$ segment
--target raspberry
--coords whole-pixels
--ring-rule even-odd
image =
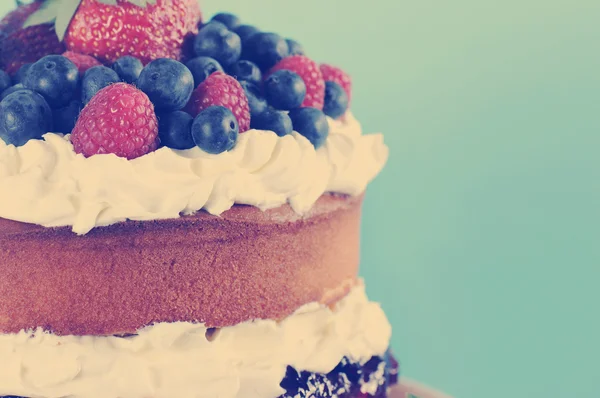
[[[125,83],[116,83],[101,90],[91,100],[81,113],[72,133],[71,138],[75,151],[87,157],[97,154],[105,154],[110,153],[129,159],[134,159],[156,150],[159,144],[158,133],[158,121],[152,104],[147,95],[133,86]]]
[[[282,70],[289,70],[294,72],[300,76],[304,81],[307,88],[306,97],[301,107],[312,107],[323,111],[325,94],[325,82],[318,65],[308,57],[300,55],[286,57],[272,68],[266,78],[275,71]]]
[[[201,111],[211,106],[222,106],[229,109],[235,116],[238,122],[240,133],[250,130],[250,110],[247,97],[243,88],[236,79],[221,72],[216,72],[211,75],[195,89],[190,100],[187,105],[185,110],[195,118]]]
[[[91,56],[77,53],[71,51],[67,51],[61,55],[72,61],[77,67],[81,76],[89,69],[92,67],[102,65],[98,60]]]
[[[322,64],[320,67],[321,72],[325,81],[332,81],[338,84],[343,88],[346,93],[348,97],[349,102],[351,101],[352,87],[352,81],[350,76],[345,72],[339,68],[326,64]]]

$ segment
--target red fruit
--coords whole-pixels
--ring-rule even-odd
[[[184,43],[197,33],[201,14],[197,0],[157,0],[155,6],[149,2],[144,9],[135,4],[139,0],[117,0],[117,5],[104,4],[96,0],[82,0],[71,22],[65,36],[65,42],[69,50],[93,56],[103,63],[110,64],[126,54],[139,58],[144,64],[159,58],[171,58],[180,60],[184,55]]]
[[[325,82],[318,65],[314,61],[307,57],[302,55],[296,55],[285,58],[272,68],[266,78],[272,73],[279,70],[289,70],[298,74],[303,80],[307,88],[307,92],[302,107],[313,107],[322,110],[324,105],[325,91]]]
[[[7,15],[0,23],[0,67],[10,74],[14,75],[23,64],[35,62],[46,55],[63,53],[65,49],[64,44],[60,42],[55,32],[53,25],[49,23],[29,27],[22,29],[22,27],[27,18],[37,10],[41,4],[36,2],[29,5],[19,7],[14,11]]]
[[[323,77],[325,81],[332,81],[340,85],[345,91],[348,97],[349,101],[351,101],[352,87],[352,81],[350,76],[345,72],[339,68],[326,64],[322,64],[320,67]]]
[[[209,76],[206,80],[197,87],[187,105],[185,110],[193,116],[197,116],[201,111],[211,106],[222,106],[228,108],[234,114],[238,121],[240,133],[250,130],[250,110],[247,97],[243,88],[237,80],[231,76],[227,75],[222,72],[215,72]]]
[[[116,83],[105,88],[98,92],[81,112],[71,135],[71,141],[76,152],[88,157],[93,155],[111,153],[123,158],[132,159],[142,156],[156,150],[159,144],[158,133],[158,121],[152,104],[147,95],[133,86],[125,83]]]
[[[72,61],[77,67],[79,71],[80,75],[82,75],[89,69],[95,66],[102,65],[98,60],[91,56],[87,55],[79,54],[71,51],[66,51],[62,55]]]
[[[4,40],[3,39],[21,28],[29,16],[39,9],[41,2],[35,2],[31,4],[21,6],[7,14],[0,22],[0,40]]]

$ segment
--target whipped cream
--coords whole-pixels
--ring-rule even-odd
[[[383,355],[388,347],[391,335],[391,328],[380,306],[368,300],[362,285],[356,287],[332,309],[318,304],[308,304],[281,322],[259,320],[221,329],[208,338],[206,326],[189,323],[160,323],[144,328],[133,337],[56,336],[40,330],[0,336],[0,395],[13,395],[48,398],[70,397],[75,398],[215,398],[273,398],[285,393],[279,384],[284,377],[288,365],[311,372],[328,373],[346,356],[357,362],[364,363],[374,355]]]
[[[112,155],[97,155],[87,158],[75,153],[67,135],[48,134],[41,140],[32,140],[20,148],[5,144],[0,138],[0,209],[0,217],[17,221],[38,224],[48,227],[71,226],[76,233],[85,234],[97,226],[104,226],[127,220],[152,220],[174,218],[203,209],[217,216],[237,203],[257,206],[264,210],[288,203],[300,214],[307,212],[324,192],[330,192],[357,195],[363,192],[368,184],[381,170],[388,158],[388,151],[381,134],[363,135],[359,122],[349,113],[343,122],[330,119],[330,134],[325,144],[316,151],[307,139],[295,132],[285,137],[278,137],[274,132],[253,130],[241,134],[237,146],[232,151],[216,155],[209,154],[198,148],[182,151],[163,148],[137,159],[131,161]]]

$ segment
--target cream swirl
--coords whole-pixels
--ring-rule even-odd
[[[364,363],[374,355],[383,355],[388,347],[391,334],[391,327],[379,305],[368,300],[362,286],[357,286],[332,309],[318,304],[309,304],[281,322],[259,320],[221,329],[209,340],[206,336],[207,330],[203,325],[187,323],[162,323],[142,329],[136,336],[126,338],[83,336],[57,336],[39,331],[0,336],[0,395],[52,398],[66,397],[81,398],[189,398],[257,398],[276,397],[285,392],[279,385],[289,365],[301,370],[328,374],[345,355],[354,361]]]
[[[217,216],[236,204],[254,205],[264,210],[288,203],[300,214],[307,212],[324,192],[333,192],[354,195],[362,193],[368,183],[380,172],[389,155],[381,134],[362,135],[359,122],[349,113],[344,122],[330,120],[330,134],[325,144],[316,151],[306,138],[297,133],[282,137],[268,131],[252,130],[240,135],[239,143],[232,151],[217,155],[211,155],[197,148],[181,151],[164,148],[132,161],[110,155],[98,155],[87,158],[75,153],[67,135],[48,134],[41,140],[32,140],[22,147],[7,146],[0,138],[0,192],[0,217],[49,227],[72,226],[75,233],[85,234],[97,226],[104,226],[126,220],[150,220],[174,218],[203,209]]]

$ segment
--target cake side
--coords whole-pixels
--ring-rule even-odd
[[[254,319],[281,319],[310,302],[332,303],[344,296],[355,283],[359,262],[359,234],[362,197],[344,197],[328,195],[321,197],[309,215],[300,217],[288,206],[264,212],[251,206],[237,206],[217,217],[204,213],[170,220],[122,223],[95,229],[84,237],[77,236],[67,228],[48,228],[11,224],[11,228],[0,226],[0,333],[14,333],[39,327],[60,335],[109,335],[135,333],[138,329],[156,322],[188,321],[205,323],[208,327],[223,327]]]

